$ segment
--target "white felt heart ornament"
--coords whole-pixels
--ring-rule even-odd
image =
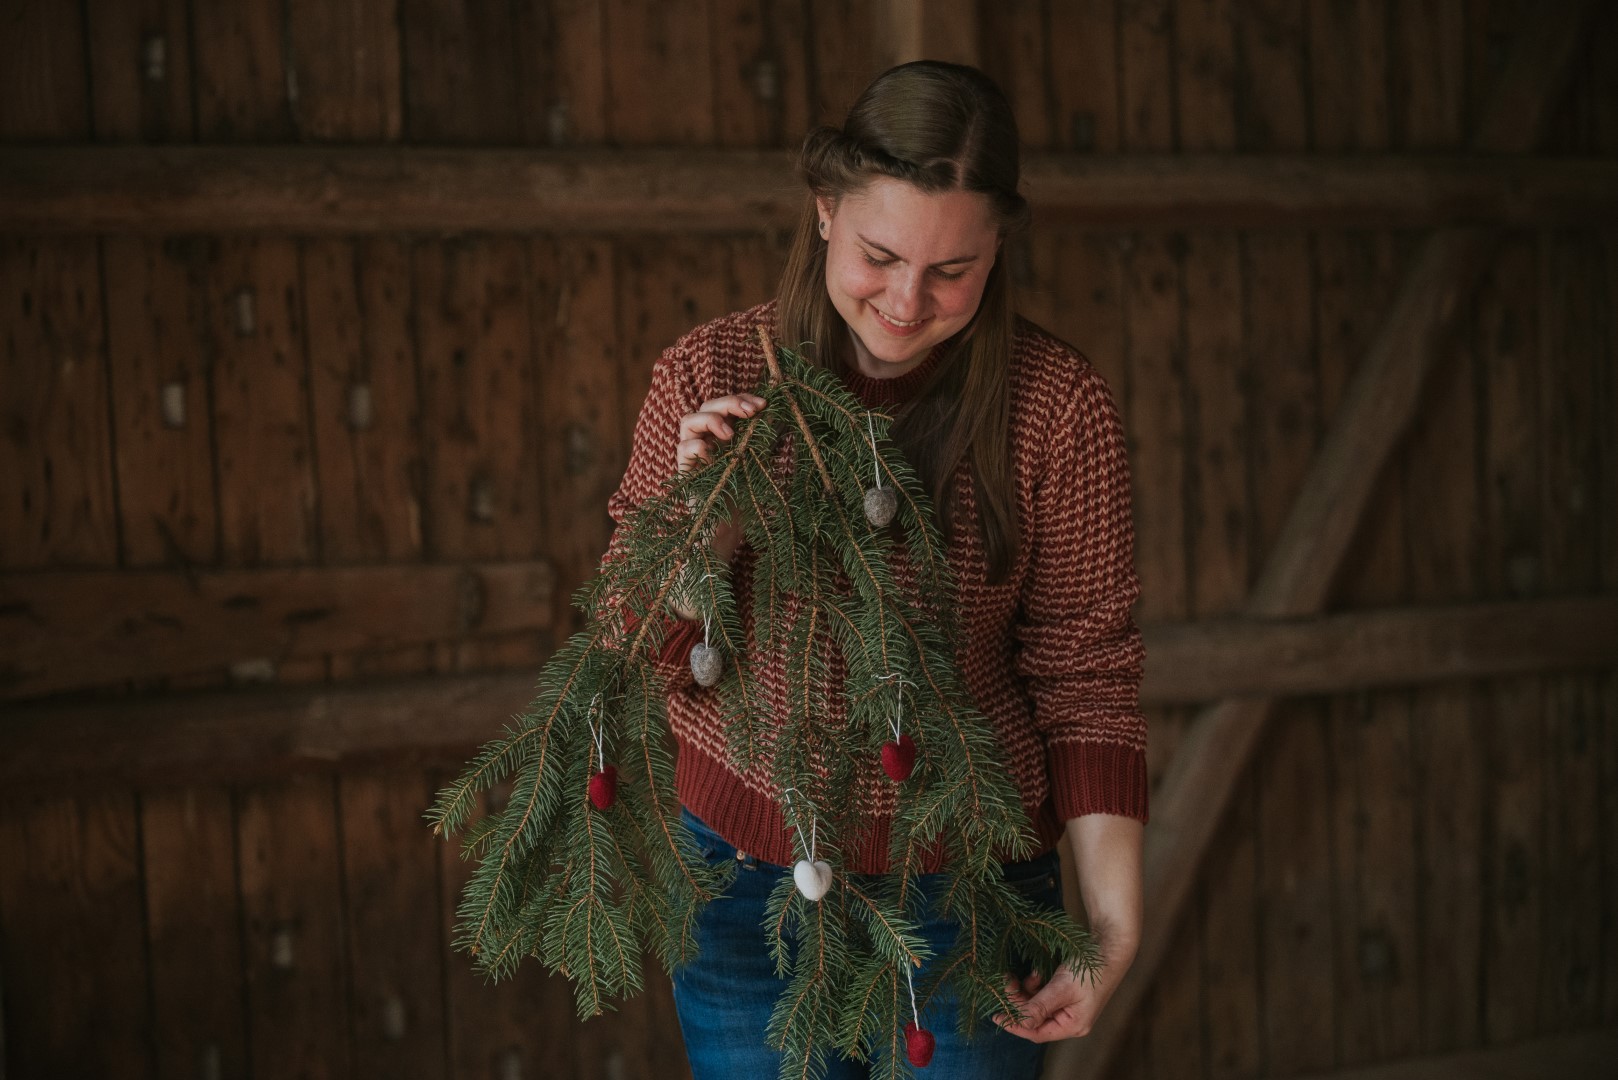
[[[832,879],[832,870],[829,864],[822,860],[810,861],[804,858],[795,864],[793,874],[796,887],[810,901],[819,901],[829,890]]]

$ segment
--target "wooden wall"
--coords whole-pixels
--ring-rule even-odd
[[[396,235],[0,236],[0,572],[355,566],[543,559],[558,572],[553,629],[339,653],[86,688],[111,711],[126,697],[408,675],[536,668],[571,623],[565,600],[606,543],[604,509],[656,351],[696,321],[768,297],[783,253],[780,235],[419,235],[403,220]],[[1618,1024],[1618,674],[1608,671],[1383,690],[1287,703],[1241,789],[1163,970],[1114,1073],[1121,1078],[1270,1077]],[[512,985],[486,986],[446,944],[462,865],[419,821],[452,761],[430,758],[226,780],[203,773],[143,785],[62,785],[47,773],[0,798],[0,1026],[6,1075],[664,1077],[680,1050],[666,987],[578,1027],[566,986],[529,970]],[[0,139],[7,143],[390,143],[475,146],[792,147],[809,124],[835,119],[886,58],[877,9],[845,0],[708,0],[701,3],[222,0],[11,0],[0,55]],[[1130,433],[1146,622],[1238,612],[1420,236],[1382,229],[1083,230],[1039,229],[1015,263],[1027,314],[1083,348],[1110,380]],[[1427,153],[1461,149],[1531,3],[1367,0],[998,0],[976,12],[981,61],[1011,95],[1033,151]],[[1618,588],[1617,229],[1601,228],[1511,232],[1436,369],[1417,430],[1389,469],[1332,603],[1341,609],[1610,593]],[[1572,156],[1618,154],[1618,18],[1608,11],[1584,48],[1543,149]],[[1151,767],[1161,774],[1191,714],[1154,711]],[[355,422],[355,387],[368,388],[370,418]]]

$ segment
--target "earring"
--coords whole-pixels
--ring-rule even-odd
[[[825,219],[821,219],[819,223],[819,231],[822,237],[826,237],[828,232],[829,224]]]

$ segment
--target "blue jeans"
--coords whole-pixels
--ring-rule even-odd
[[[694,1080],[770,1080],[778,1074],[780,1053],[766,1044],[765,1031],[774,1004],[785,982],[776,975],[762,927],[769,895],[787,869],[746,856],[738,860],[736,849],[687,810],[681,814],[709,863],[736,862],[737,871],[728,893],[708,904],[699,917],[696,934],[699,952],[693,961],[673,973],[674,999]],[[922,1025],[936,1036],[936,1049],[930,1066],[916,1073],[935,1080],[1037,1080],[1043,1061],[1044,1047],[1000,1030],[984,1019],[967,1040],[956,1031],[957,1002],[940,994],[921,1012]],[[1061,890],[1057,856],[1054,852],[1005,867],[1007,880],[1038,904],[1061,908]],[[920,927],[935,956],[942,956],[955,938],[957,923],[933,918]],[[832,1054],[824,1074],[827,1080],[852,1080],[869,1076],[868,1065]],[[922,888],[937,887],[942,876],[919,878]]]

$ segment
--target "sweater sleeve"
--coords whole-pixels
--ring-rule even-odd
[[[609,562],[621,556],[622,525],[643,502],[657,494],[665,482],[677,469],[677,444],[680,418],[694,411],[702,401],[691,374],[691,356],[682,344],[665,350],[653,367],[650,387],[643,403],[634,430],[629,461],[618,489],[609,497],[607,510],[616,525],[604,561]],[[668,616],[663,627],[663,646],[657,665],[669,689],[679,689],[692,681],[686,662],[690,649],[701,633],[688,622]]]
[[[1138,703],[1144,653],[1131,610],[1140,590],[1133,564],[1133,532],[1129,472],[1121,421],[1103,379],[1085,362],[1066,406],[1049,429],[1048,454],[1034,496],[1031,520],[1025,528],[1030,544],[1030,566],[1019,604],[1017,670],[1034,703],[1034,721],[1044,741],[1055,810],[1063,820],[1097,812],[1147,820],[1146,725]]]

